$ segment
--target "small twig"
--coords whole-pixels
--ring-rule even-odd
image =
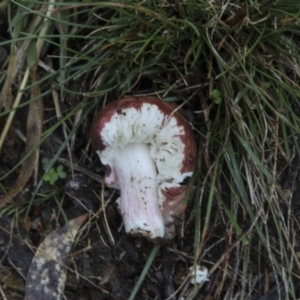
[[[10,112],[8,118],[1,135],[0,140],[0,150],[1,150],[10,127],[16,113],[16,109],[20,103],[23,93],[23,89],[24,89],[27,83],[29,76],[29,68],[27,68],[20,86],[20,88],[14,103],[12,107],[14,110]]]
[[[99,183],[102,183],[103,179],[104,178],[100,176],[91,172],[86,169],[75,164],[73,164],[73,169],[84,174],[88,176],[94,180]],[[58,158],[57,161],[58,161],[64,165],[68,167],[71,167],[71,165],[69,161],[65,159],[61,158]]]
[[[2,297],[3,300],[7,300],[7,299],[3,290],[2,291],[2,287],[0,283],[0,293]]]
[[[110,239],[113,245],[115,245],[115,241],[110,229],[109,225],[107,220],[105,207],[104,204],[104,181],[102,181],[101,197],[101,201],[103,213],[104,219],[106,226],[109,236]]]

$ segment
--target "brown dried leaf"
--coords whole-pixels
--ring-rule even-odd
[[[11,55],[8,66],[7,75],[2,89],[0,95],[0,109],[3,107],[7,110],[11,108],[13,99],[13,97],[11,93],[11,86],[13,85],[16,74],[17,75],[24,63],[25,58],[25,54],[28,46],[28,41],[27,43],[23,43],[23,44],[15,53]]]
[[[46,237],[37,250],[34,258],[30,266],[26,282],[25,295],[25,300],[32,300],[37,299],[44,300],[57,300],[62,299],[66,277],[67,270],[66,265],[67,261],[67,257],[70,251],[74,241],[74,239],[79,229],[89,214],[85,214],[70,221],[63,227],[54,231]]]

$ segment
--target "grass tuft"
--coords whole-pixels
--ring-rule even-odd
[[[2,64],[0,75],[1,94],[0,105],[0,130],[6,130],[0,155],[0,162],[3,166],[0,176],[0,187],[4,194],[17,178],[17,170],[35,150],[39,149],[40,157],[51,158],[46,169],[36,160],[36,172],[29,184],[32,194],[23,201],[16,201],[1,210],[3,214],[20,215],[31,215],[36,208],[51,203],[49,199],[59,204],[54,209],[66,219],[64,198],[69,193],[63,186],[63,178],[58,179],[50,190],[42,179],[60,159],[68,159],[68,177],[73,179],[78,175],[88,174],[77,171],[80,167],[95,173],[101,169],[91,148],[88,136],[91,123],[97,112],[108,102],[126,95],[153,95],[180,104],[189,115],[197,136],[199,156],[197,169],[192,180],[196,188],[193,199],[189,202],[181,236],[166,248],[172,255],[170,272],[173,288],[165,298],[175,295],[180,299],[250,299],[274,292],[281,299],[296,299],[300,297],[299,284],[299,205],[297,201],[300,159],[300,89],[299,85],[300,67],[300,5],[297,0],[247,1],[232,0],[150,1],[17,1],[11,0],[0,3],[3,17],[0,39],[0,50],[5,49],[8,55],[0,56]],[[43,132],[39,143],[23,157],[22,152],[29,133],[24,129],[29,106],[38,99],[29,95],[34,87],[39,85],[44,104]],[[199,264],[209,268],[209,283],[193,286],[188,279],[188,267]],[[147,279],[155,277],[149,270],[161,271],[156,261],[148,270],[138,295],[145,293]],[[38,81],[32,82],[26,77],[26,70],[37,65]],[[91,223],[95,230],[100,230],[105,247],[109,247],[107,231]],[[140,286],[140,282],[127,293],[132,299]],[[20,153],[14,157],[7,155],[17,146]],[[115,230],[115,239],[121,243],[122,232]],[[183,272],[178,261],[186,262]],[[115,228],[116,224],[108,219],[108,225]],[[110,198],[103,201],[111,208]],[[25,140],[20,138],[19,128],[25,136]],[[151,256],[147,262],[160,260]],[[1,153],[8,159],[10,163],[2,160]],[[180,269],[181,281],[175,278]],[[14,141],[13,148],[8,140]]]

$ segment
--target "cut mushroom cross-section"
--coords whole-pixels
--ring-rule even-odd
[[[196,145],[194,135],[190,126],[184,118],[182,111],[177,111],[177,106],[152,97],[128,97],[113,102],[106,106],[97,116],[91,128],[91,141],[100,158],[101,162],[106,166],[105,185],[120,189],[119,207],[124,220],[126,232],[135,235],[142,235],[149,239],[171,239],[175,233],[174,221],[180,217],[185,208],[184,198],[187,188],[183,183],[184,179],[192,176],[196,163]]]

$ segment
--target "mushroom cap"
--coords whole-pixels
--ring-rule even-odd
[[[114,157],[114,149],[121,148],[130,143],[144,143],[149,145],[150,149],[150,154],[155,161],[158,173],[158,183],[171,182],[181,183],[186,177],[190,177],[196,166],[196,146],[194,134],[189,123],[186,120],[185,114],[173,103],[164,102],[158,98],[145,96],[146,97],[127,97],[110,103],[100,111],[91,127],[90,135],[93,146],[99,155],[103,164],[108,166],[108,174],[110,174]],[[116,187],[116,185],[112,184],[108,186]]]

